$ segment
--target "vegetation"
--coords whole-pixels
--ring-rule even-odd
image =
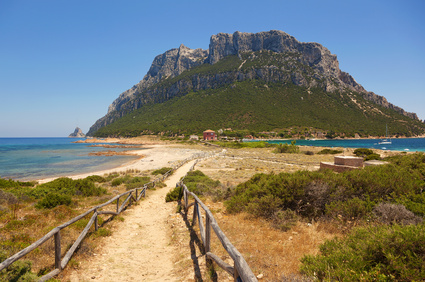
[[[324,149],[318,152],[317,154],[339,154],[343,152],[344,151],[332,149],[327,148],[325,149]]]
[[[110,174],[103,177],[99,176],[90,176],[84,179],[76,180],[68,178],[59,178],[47,183],[41,184],[0,179],[0,239],[0,262],[33,243],[51,230],[95,205],[102,204],[115,195],[117,191],[121,193],[133,185],[142,185],[151,179],[144,173],[126,171],[128,172]],[[51,244],[46,243],[27,255],[24,260],[20,260],[0,272],[0,281],[34,281],[38,280],[37,276],[42,276],[52,270],[51,259],[54,252]],[[98,215],[99,230],[91,233],[83,242],[79,251],[75,256],[93,251],[95,247],[93,240],[98,237],[111,236],[111,230],[103,224],[110,215]],[[61,242],[67,249],[75,241],[90,219],[90,215],[78,221],[61,233]],[[118,178],[128,179],[126,183],[120,186],[112,186],[112,181]],[[117,217],[118,221],[123,218]],[[102,186],[98,186],[100,182]]]
[[[251,131],[255,132],[288,131],[294,127],[310,127],[326,133],[329,138],[340,136],[354,136],[357,132],[360,136],[377,135],[385,135],[385,124],[389,126],[393,135],[406,136],[416,135],[424,132],[425,125],[419,121],[415,121],[390,109],[384,108],[364,99],[361,93],[343,91],[327,92],[318,87],[309,89],[294,85],[290,82],[270,83],[259,78],[237,82],[233,81],[223,82],[212,89],[193,91],[184,85],[190,85],[193,78],[205,77],[213,75],[236,76],[237,72],[249,73],[253,68],[263,69],[272,65],[282,72],[282,77],[290,77],[290,69],[297,67],[310,77],[315,72],[308,66],[300,64],[296,54],[278,54],[271,52],[257,52],[242,55],[245,62],[242,66],[242,61],[236,56],[229,56],[213,65],[204,64],[184,72],[179,76],[161,81],[146,92],[139,93],[140,97],[145,97],[148,102],[138,109],[129,113],[111,124],[98,130],[94,135],[99,137],[114,136],[136,136],[149,133],[182,134],[202,133],[206,128],[216,129],[232,128],[233,131]],[[167,94],[170,87],[175,89],[178,83],[181,88],[171,100]],[[158,93],[153,97],[148,96],[152,93]]]
[[[225,192],[221,189],[221,185],[220,181],[215,181],[208,177],[202,172],[198,170],[188,172],[184,179],[184,183],[190,192],[192,192],[199,196],[206,195],[211,196],[216,199],[225,197]],[[166,195],[166,202],[175,201],[179,200],[182,196],[181,187],[177,187],[172,190]]]
[[[229,200],[225,202],[227,212],[233,213],[246,212],[269,221],[276,229],[287,230],[298,220],[307,221],[336,222],[348,232],[347,236],[328,241],[321,246],[319,256],[305,256],[302,260],[301,272],[318,280],[370,281],[374,280],[421,281],[425,278],[423,263],[425,259],[425,189],[425,153],[416,153],[409,155],[403,154],[386,159],[390,164],[365,168],[337,174],[328,170],[318,171],[299,171],[294,173],[264,174],[257,174],[248,181],[238,185]]]
[[[368,160],[379,160],[381,159],[379,154],[374,153],[371,149],[363,148],[359,148],[354,150],[354,154],[357,156],[362,157],[367,161]]]
[[[299,147],[295,145],[297,141],[293,140],[290,145],[285,143],[283,144],[278,144],[276,149],[273,151],[276,153],[299,153]]]
[[[302,260],[301,272],[309,276],[320,280],[337,281],[425,281],[425,275],[424,263],[425,259],[425,224],[404,226],[400,225],[389,226],[385,225],[364,227],[356,229],[345,238],[341,239],[336,238],[323,244],[320,249],[321,254],[317,256],[305,256]]]
[[[289,209],[310,220],[323,217],[350,220],[364,220],[375,218],[373,211],[380,203],[390,203],[403,205],[416,216],[424,216],[425,210],[425,157],[423,153],[408,155],[391,158],[391,164],[371,167],[367,167],[361,170],[355,170],[337,174],[327,170],[314,172],[306,171],[300,171],[292,174],[288,173],[272,174],[257,174],[248,181],[237,186],[233,195],[226,204],[229,212],[237,212],[244,211],[267,218],[272,218],[275,213]]]
[[[173,172],[173,171],[171,167],[163,167],[163,168],[155,170],[150,174],[155,175],[159,175],[159,174],[163,175],[168,172],[169,172],[170,176]]]

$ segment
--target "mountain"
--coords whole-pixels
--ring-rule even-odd
[[[76,138],[74,137],[80,138],[84,138],[85,136],[85,135],[79,127],[76,127],[76,128],[73,133],[72,133],[67,137]]]
[[[137,135],[143,132],[198,132],[206,128],[227,128],[255,130],[260,131],[286,129],[296,126],[305,127],[313,127],[318,130],[342,132],[348,134],[356,133],[376,135],[388,124],[392,132],[402,135],[416,135],[424,132],[424,125],[414,113],[409,113],[387,101],[384,97],[365,90],[351,75],[340,70],[337,57],[320,44],[300,42],[285,32],[272,30],[268,32],[252,33],[236,32],[232,34],[220,33],[211,37],[208,50],[191,49],[181,44],[179,48],[169,50],[155,58],[148,72],[140,82],[120,95],[109,107],[107,114],[96,122],[86,135]]]

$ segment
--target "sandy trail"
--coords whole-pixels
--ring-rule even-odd
[[[195,161],[190,161],[179,169],[164,182],[168,186],[154,191],[148,189],[146,200],[139,202],[140,204],[125,211],[123,216],[125,220],[121,222],[111,236],[103,240],[103,246],[99,253],[94,256],[77,270],[73,271],[70,276],[70,281],[176,281],[180,280],[173,272],[173,258],[177,248],[170,243],[169,229],[166,222],[175,214],[176,206],[174,202],[165,203],[165,196],[188,171]]]

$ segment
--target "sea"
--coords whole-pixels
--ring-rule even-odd
[[[104,170],[115,168],[137,159],[137,156],[98,156],[88,155],[91,153],[109,150],[117,151],[132,150],[132,148],[116,148],[90,147],[91,143],[72,143],[79,140],[84,140],[81,138],[68,138],[0,138],[0,177],[14,180],[25,181],[37,180],[45,178],[67,176]],[[142,150],[139,146],[136,150]],[[95,143],[98,144],[109,144],[107,143]]]
[[[332,148],[336,147],[351,148],[364,148],[386,150],[394,151],[417,152],[425,152],[425,138],[391,138],[391,144],[378,144],[382,139],[330,139],[322,140],[324,139],[295,140],[297,145],[307,146],[328,147]],[[290,144],[292,140],[271,140],[266,142],[277,144],[281,143],[285,143]]]

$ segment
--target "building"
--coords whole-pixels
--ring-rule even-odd
[[[190,139],[189,137],[190,140],[194,140],[198,141],[199,140],[199,136],[197,135],[190,135]]]
[[[215,131],[211,130],[207,130],[203,132],[203,139],[206,140],[217,140],[217,136]]]

